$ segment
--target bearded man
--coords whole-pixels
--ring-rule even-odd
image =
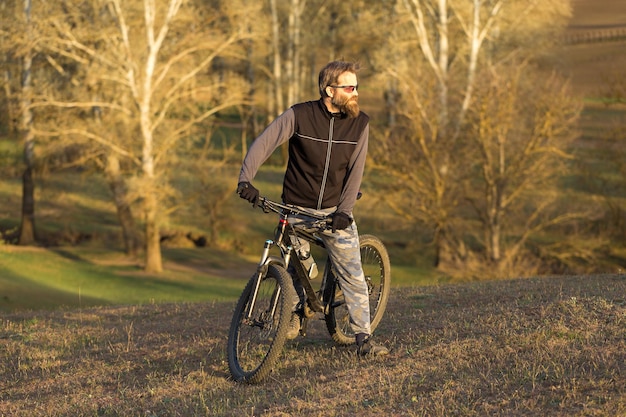
[[[360,68],[356,62],[334,61],[327,64],[319,73],[319,85],[320,99],[294,105],[274,120],[252,143],[245,158],[240,172],[237,192],[241,197],[256,206],[260,193],[251,183],[260,167],[279,146],[289,141],[289,158],[283,182],[282,198],[285,203],[316,210],[320,214],[332,216],[332,228],[320,234],[325,244],[348,309],[359,356],[388,354],[388,348],[372,343],[368,291],[361,264],[358,230],[352,214],[362,180],[368,146],[369,128],[369,117],[359,109],[357,74]],[[296,338],[300,329],[302,300],[294,300],[294,309],[288,338]],[[304,219],[290,218],[289,223],[295,223]],[[299,290],[300,298],[305,295]]]

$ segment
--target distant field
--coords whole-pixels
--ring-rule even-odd
[[[623,70],[626,66],[626,39],[607,42],[596,42],[584,44],[566,45],[556,53],[565,71],[572,75],[575,89],[583,95],[592,97],[600,95],[602,90],[606,88],[607,80],[618,74],[623,74]],[[616,27],[626,29],[626,1],[620,0],[573,0],[573,18],[568,29],[569,34],[576,34]]]
[[[572,0],[571,3],[573,7],[573,16],[570,27],[574,30],[580,27],[594,26],[593,27],[603,26],[626,25],[626,3],[622,0]]]

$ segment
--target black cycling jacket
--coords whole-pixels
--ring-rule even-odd
[[[369,131],[369,118],[363,111],[355,118],[349,118],[343,114],[331,114],[321,99],[294,105],[278,117],[253,142],[245,158],[240,172],[239,181],[252,181],[262,163],[282,144],[289,140],[289,159],[284,177],[282,198],[284,202],[310,208],[323,209],[337,207],[337,211],[351,214],[362,179],[367,151]]]

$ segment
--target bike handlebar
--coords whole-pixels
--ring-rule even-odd
[[[292,214],[299,214],[314,218],[318,220],[322,220],[326,222],[331,222],[332,220],[330,216],[324,215],[319,214],[305,208],[304,208],[289,204],[281,203],[271,200],[269,198],[260,196],[258,201],[258,205],[264,212],[268,213],[271,211],[277,213],[282,213],[283,211],[287,211]]]

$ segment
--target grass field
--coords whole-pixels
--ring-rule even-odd
[[[298,416],[432,416],[564,416],[626,416],[626,275],[604,275],[536,278],[394,289],[384,318],[377,331],[377,339],[391,348],[391,354],[386,358],[358,360],[350,347],[335,347],[322,321],[311,322],[308,335],[287,344],[277,366],[266,382],[255,386],[240,385],[229,379],[226,357],[226,341],[233,302],[212,302],[90,308],[3,315],[0,327],[0,415],[13,417],[56,416],[258,416],[275,417]]]

